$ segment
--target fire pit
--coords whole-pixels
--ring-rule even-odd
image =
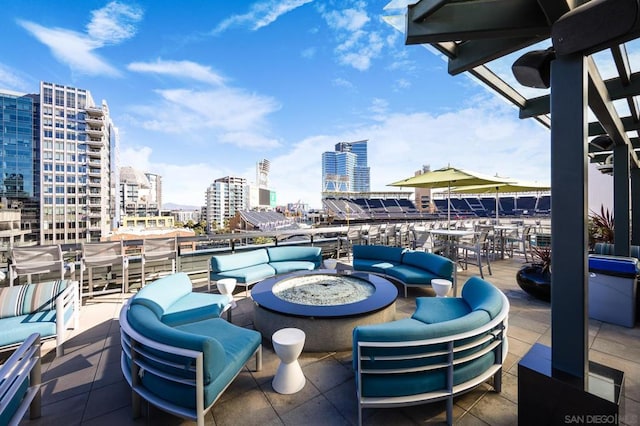
[[[254,325],[267,339],[278,329],[289,327],[302,329],[307,337],[304,350],[312,352],[350,350],[352,343],[352,330],[356,325],[387,322],[395,319],[395,301],[397,297],[397,289],[391,282],[376,275],[360,272],[325,270],[300,271],[267,279],[255,285],[251,291],[252,298],[256,304],[255,311]]]

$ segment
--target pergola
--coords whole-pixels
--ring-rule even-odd
[[[564,403],[574,388],[584,393],[570,409],[593,409],[599,403],[591,400],[593,384],[608,374],[588,359],[588,251],[587,234],[588,214],[587,191],[589,162],[596,162],[601,171],[613,174],[616,255],[629,256],[631,244],[640,245],[640,165],[637,152],[640,148],[640,115],[637,98],[640,93],[640,69],[633,70],[627,50],[640,52],[640,45],[636,40],[640,35],[640,0],[422,0],[407,6],[408,1],[396,0],[388,4],[386,10],[403,6],[405,13],[406,45],[428,44],[446,57],[450,74],[468,73],[516,106],[521,118],[532,118],[551,129],[552,236],[552,339],[549,380],[533,393],[524,391],[519,382],[519,421],[522,425],[535,423],[529,416],[549,408],[538,401],[538,392],[547,392],[545,400],[557,395]],[[496,72],[494,64],[510,60],[514,75],[507,77]],[[601,63],[614,70],[612,78],[603,79]],[[525,358],[544,358],[546,352],[538,349],[536,354],[529,353],[520,364],[522,368]],[[530,87],[547,88],[542,95],[531,96]],[[519,374],[519,381],[529,380]]]

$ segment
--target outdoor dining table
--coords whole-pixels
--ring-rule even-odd
[[[504,259],[506,235],[510,231],[518,231],[518,226],[514,224],[508,225],[496,225],[493,227],[494,231],[494,234],[497,239],[499,245],[500,251],[500,259]]]
[[[457,248],[460,238],[467,236],[471,236],[475,234],[475,231],[471,230],[455,229],[434,229],[429,232],[434,236],[442,236],[446,238],[447,252],[447,257],[448,257],[455,262],[457,262]]]

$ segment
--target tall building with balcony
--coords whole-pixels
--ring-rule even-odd
[[[207,224],[207,232],[212,233],[217,229],[224,229],[227,220],[235,216],[237,210],[247,210],[248,200],[248,192],[246,178],[228,176],[217,179],[206,189],[205,198],[205,217]]]
[[[370,192],[370,169],[368,165],[367,146],[367,140],[353,142],[340,142],[335,145],[335,151],[331,152],[324,152],[322,155],[322,168],[323,192]]]
[[[73,243],[84,241],[97,241],[111,231],[116,221],[115,195],[118,188],[114,171],[118,169],[115,163],[118,143],[118,133],[111,119],[106,100],[97,106],[88,90],[41,81],[40,94],[36,97],[39,108],[39,133],[36,138],[40,157],[38,167],[40,182],[40,244]]]

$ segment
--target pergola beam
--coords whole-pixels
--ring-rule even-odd
[[[481,65],[468,71],[468,73],[477,79],[482,83],[506,99],[520,109],[525,104],[526,98],[485,66]],[[454,42],[441,42],[432,45],[434,48],[449,58],[454,58],[458,47]],[[550,129],[550,117],[541,115],[533,118],[546,127]]]
[[[419,22],[431,15],[447,3],[450,0],[423,0],[413,5],[413,9],[412,20],[415,22]]]
[[[456,56],[450,59],[448,63],[448,70],[449,74],[454,75],[464,72],[493,60],[531,45],[548,38],[548,34],[535,37],[523,37],[508,39],[471,40],[457,45]]]
[[[535,37],[545,34],[549,34],[550,28],[545,15],[541,9],[537,0],[495,0],[446,3],[426,18],[420,18],[424,13],[425,7],[423,3],[429,0],[424,0],[409,6],[407,17],[406,44],[412,44],[435,43],[445,41],[524,37]]]
[[[606,132],[617,146],[624,145],[631,147],[631,143],[627,135],[623,124],[609,96],[607,89],[600,75],[596,65],[592,57],[587,57],[587,68],[589,77],[588,81],[589,101],[589,106]],[[640,167],[636,153],[632,149],[628,149],[631,165],[631,167],[636,168]]]
[[[628,85],[625,86],[620,77],[612,78],[605,81],[605,85],[609,94],[609,99],[616,100],[627,98],[640,95],[640,72],[636,72],[629,75]],[[549,94],[536,98],[529,99],[526,103],[525,107],[520,110],[520,118],[531,118],[537,115],[550,113],[550,105]]]

